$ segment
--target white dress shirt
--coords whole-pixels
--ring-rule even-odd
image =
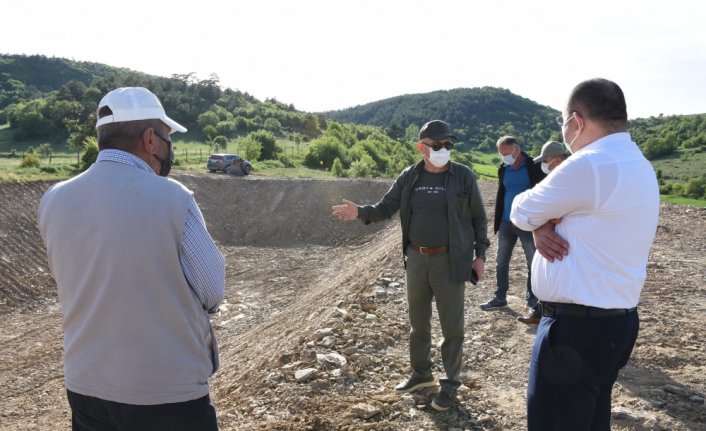
[[[532,265],[532,290],[540,300],[548,302],[573,303],[604,308],[631,308],[637,305],[644,284],[649,251],[655,237],[659,214],[659,191],[655,171],[626,131],[609,135],[597,140],[576,152],[533,188],[518,195],[513,202],[511,213],[512,223],[525,230],[532,231],[554,218],[561,218],[556,230],[569,244],[568,255],[551,263],[539,253],[535,253]]]

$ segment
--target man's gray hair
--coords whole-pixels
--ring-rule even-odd
[[[507,135],[498,139],[498,140],[495,146],[499,148],[502,145],[518,145],[519,147],[519,143],[516,138],[512,136]]]
[[[99,150],[110,149],[116,149],[134,153],[139,145],[139,140],[142,134],[148,128],[159,130],[164,127],[164,123],[157,119],[151,119],[149,120],[143,120],[124,122],[116,122],[103,125],[98,128],[98,142]]]

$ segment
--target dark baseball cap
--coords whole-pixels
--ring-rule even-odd
[[[456,136],[452,134],[449,126],[446,122],[439,120],[432,120],[423,125],[419,133],[419,139],[428,138],[434,141],[439,141],[443,139],[448,137],[456,139]]]

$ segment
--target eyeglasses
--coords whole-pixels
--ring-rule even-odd
[[[433,151],[439,151],[442,147],[448,150],[451,150],[454,146],[455,145],[451,142],[443,142],[445,143],[438,142],[434,142],[431,144],[422,143],[425,145],[432,148]]]
[[[571,114],[568,118],[569,119],[564,120],[564,117],[561,115],[556,117],[555,119],[558,125],[562,126],[563,127],[575,116],[576,112],[577,111],[570,111],[570,115]]]
[[[157,136],[166,143],[168,144],[169,148],[171,148],[172,142],[164,137],[160,134],[154,130],[153,131],[156,136]]]

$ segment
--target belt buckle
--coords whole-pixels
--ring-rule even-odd
[[[548,304],[546,304],[540,301],[539,306],[541,307],[540,312],[541,315],[548,317],[553,317],[554,315],[554,309]]]
[[[428,255],[428,254],[425,250],[429,249],[429,247],[427,247],[419,246],[419,253],[423,255]]]

